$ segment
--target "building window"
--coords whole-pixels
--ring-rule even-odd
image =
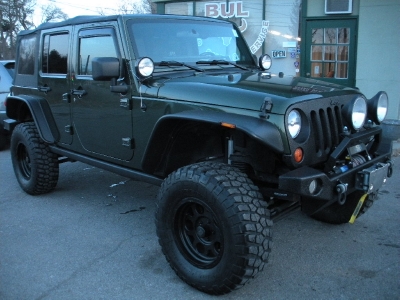
[[[348,77],[349,54],[350,34],[350,28],[317,28],[312,31],[311,58],[311,77],[321,77],[341,79],[347,79]]]

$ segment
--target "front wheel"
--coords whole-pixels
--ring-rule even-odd
[[[184,167],[172,173],[162,184],[158,197],[157,208],[155,216],[157,233],[162,250],[167,260],[179,277],[190,285],[204,292],[211,294],[224,294],[243,285],[261,271],[267,262],[272,243],[272,223],[269,212],[263,199],[257,188],[246,175],[227,165],[218,163],[205,162]]]
[[[35,195],[46,193],[54,189],[57,184],[59,173],[59,165],[57,155],[51,152],[48,145],[42,141],[37,130],[35,123],[31,122],[27,123],[22,123],[16,126],[12,134],[10,148],[11,155],[14,171],[17,179],[22,189],[28,194]]]

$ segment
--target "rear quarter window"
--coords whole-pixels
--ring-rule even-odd
[[[37,36],[27,36],[26,37],[22,37],[20,43],[19,47],[18,60],[18,74],[29,75],[33,75],[34,73],[35,59],[35,49]]]

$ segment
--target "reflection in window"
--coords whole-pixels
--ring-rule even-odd
[[[136,54],[139,57],[150,57],[154,62],[169,61],[176,61],[190,63],[194,63],[201,60],[220,59],[237,62],[248,63],[253,63],[251,56],[236,30],[229,24],[180,20],[181,21],[172,23],[164,21],[152,21],[137,23],[132,22],[130,25],[131,34],[132,38],[135,42]]]
[[[44,40],[42,55],[42,73],[62,74],[66,74],[67,72],[68,51],[69,43],[68,33],[60,33],[62,34],[50,35],[45,35]]]
[[[337,32],[336,28],[325,28],[324,35],[324,43],[327,44],[336,44],[336,38]]]
[[[117,57],[117,53],[112,36],[96,36],[94,37],[84,37],[80,38],[79,63],[78,75],[92,75],[92,59],[95,57]]]
[[[34,52],[36,41],[36,36],[28,36],[22,38],[20,44],[19,48],[18,69],[18,74],[33,75],[34,73],[34,65],[35,57]]]
[[[350,41],[350,28],[338,28],[338,43],[341,44],[348,44]]]
[[[312,31],[311,60],[311,77],[320,77],[342,79],[348,79],[349,48],[350,38],[350,28],[314,28]]]
[[[323,42],[323,29],[319,28],[313,28],[312,31],[312,43],[315,44],[322,44]]]

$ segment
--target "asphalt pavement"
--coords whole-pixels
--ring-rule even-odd
[[[380,198],[367,213],[359,218],[354,224],[328,225],[309,218],[297,211],[274,224],[274,243],[269,262],[262,273],[247,285],[227,295],[216,297],[199,292],[181,281],[168,265],[157,242],[154,221],[155,200],[159,187],[125,178],[78,162],[61,164],[59,182],[54,192],[39,196],[26,195],[19,187],[12,169],[9,150],[0,151],[0,300],[29,299],[209,299],[400,299],[400,157],[394,157],[395,166],[394,175],[380,191]]]

